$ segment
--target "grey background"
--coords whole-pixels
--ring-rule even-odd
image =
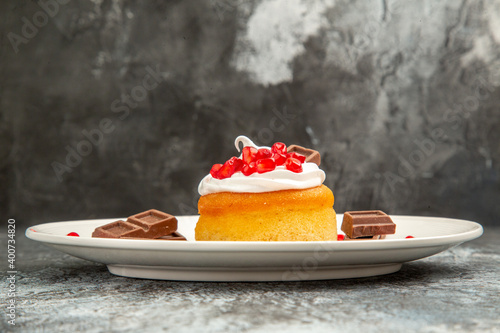
[[[311,147],[321,152],[328,185],[335,193],[335,211],[381,209],[391,214],[427,215],[471,219],[486,225],[498,224],[500,191],[499,171],[500,147],[500,1],[295,1],[273,0],[251,1],[73,1],[69,5],[48,0],[49,8],[33,1],[0,1],[0,30],[0,219],[15,218],[19,226],[61,220],[127,216],[153,207],[175,214],[195,214],[198,183],[214,163],[219,163],[236,154],[233,144],[236,135],[245,134],[262,146],[277,141]],[[78,147],[84,156],[68,156]],[[92,144],[84,133],[94,133]]]

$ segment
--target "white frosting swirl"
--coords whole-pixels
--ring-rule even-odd
[[[270,149],[270,147],[261,146],[261,147],[258,146],[251,141],[248,137],[241,135],[235,139],[235,146],[238,152],[242,151],[241,150],[240,147],[240,143],[244,144],[243,145],[243,147],[249,146],[257,148],[266,148]]]
[[[229,178],[221,179],[215,179],[209,174],[203,178],[199,185],[198,190],[201,196],[217,192],[257,193],[293,189],[304,189],[319,186],[324,182],[326,175],[315,163],[302,163],[303,171],[299,173],[295,173],[286,169],[284,166],[277,166],[275,170],[264,173],[256,173],[246,176],[241,172],[237,172]],[[235,145],[238,151],[240,151],[239,143],[242,142],[244,146],[252,146],[258,148],[270,148],[268,147],[258,147],[248,138],[244,136],[238,136],[235,141]]]

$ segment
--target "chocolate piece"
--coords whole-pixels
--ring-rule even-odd
[[[155,240],[161,240],[180,241],[185,241],[187,240],[183,235],[176,231],[168,235],[162,236],[158,238],[152,239]],[[121,237],[121,239],[137,239],[148,240],[152,238],[131,237]]]
[[[154,239],[174,233],[177,229],[177,220],[174,216],[152,209],[147,211],[131,216],[125,221],[120,220],[97,228],[95,230],[92,234],[92,237],[111,238],[131,238]]]
[[[129,222],[124,221],[120,219],[119,221],[113,222],[97,228],[95,230],[92,234],[92,237],[109,238],[134,237],[139,237],[144,235],[144,230],[141,228]]]
[[[153,209],[131,216],[127,220],[127,221],[135,224],[142,227],[145,231],[146,235],[145,238],[158,238],[162,236],[170,234],[177,230],[177,219],[173,216],[157,210]]]
[[[396,226],[387,214],[379,210],[374,210],[372,211],[359,211],[345,212],[342,224],[341,229],[349,238],[371,237],[379,235],[394,234],[396,229]]]
[[[384,239],[386,238],[386,234],[381,234],[383,235],[375,235],[371,238],[374,239]]]
[[[371,239],[369,240],[385,239],[386,237],[386,235],[377,235],[373,236],[369,236],[356,238],[350,238],[346,236],[344,240],[347,241],[360,240],[364,240]]]
[[[305,162],[309,162],[317,164],[319,166],[321,162],[321,157],[319,152],[318,151],[306,148],[296,145],[290,145],[287,149],[287,153],[295,152],[299,154],[303,155],[306,157]]]
[[[172,234],[160,237],[159,240],[163,240],[180,241],[185,241],[187,240],[183,235],[176,231],[172,233]]]

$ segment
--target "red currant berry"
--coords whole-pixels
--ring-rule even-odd
[[[345,238],[346,237],[342,234],[338,234],[337,236],[337,240],[340,241],[344,240]]]
[[[277,153],[285,155],[287,152],[287,148],[285,144],[280,142],[275,142],[277,143],[274,143],[271,149],[271,150],[273,153]]]
[[[258,150],[257,148],[249,146],[247,146],[242,149],[242,158],[243,162],[248,164],[252,162],[256,161],[256,157]]]
[[[285,165],[286,169],[293,172],[298,173],[302,172],[302,163],[297,159],[292,157],[288,157],[285,163]]]
[[[259,148],[256,156],[256,160],[271,158],[272,157],[272,153],[270,149],[264,148]]]
[[[213,178],[220,179],[218,176],[218,173],[221,168],[224,165],[220,164],[214,164],[211,169],[210,172],[210,173]]]
[[[279,153],[273,153],[273,154],[272,158],[276,161],[276,165],[283,165],[285,163],[286,159],[286,155]]]
[[[405,239],[410,239],[415,237],[410,235],[405,237],[407,238]]]
[[[256,162],[256,168],[258,173],[263,173],[271,171],[275,169],[276,165],[276,163],[274,159],[272,158],[263,158],[265,159],[261,159]]]
[[[306,158],[304,155],[299,154],[295,152],[291,152],[293,153],[288,153],[287,156],[289,158],[294,158],[298,160],[302,163],[304,163]]]
[[[68,236],[72,236],[79,237],[79,234],[75,232],[71,232],[66,235]]]
[[[248,176],[256,172],[257,170],[255,162],[251,162],[247,164],[245,163],[242,169],[242,173],[246,176]]]

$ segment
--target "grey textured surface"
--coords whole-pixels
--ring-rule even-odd
[[[24,332],[197,332],[432,332],[500,332],[500,320],[498,316],[500,305],[500,242],[500,228],[487,228],[481,238],[428,258],[405,264],[398,273],[379,277],[339,280],[277,283],[197,283],[130,279],[111,275],[104,266],[68,256],[18,235],[18,272],[17,291],[18,312],[17,330]],[[2,332],[10,330],[2,319]],[[3,233],[0,240],[6,241]]]
[[[16,217],[18,224],[29,225],[46,221],[125,216],[154,207],[175,214],[196,213],[197,184],[213,164],[234,156],[233,139],[244,133],[263,145],[276,140],[315,148],[322,153],[327,180],[336,197],[336,211],[378,208],[392,214],[429,215],[470,219],[485,224],[497,224],[500,213],[500,144],[500,1],[427,1],[346,1],[257,0],[169,1],[81,0],[50,7],[48,16],[36,1],[1,1],[0,102],[0,219]],[[82,157],[70,156],[69,151],[80,148]],[[84,133],[93,133],[94,144]]]

